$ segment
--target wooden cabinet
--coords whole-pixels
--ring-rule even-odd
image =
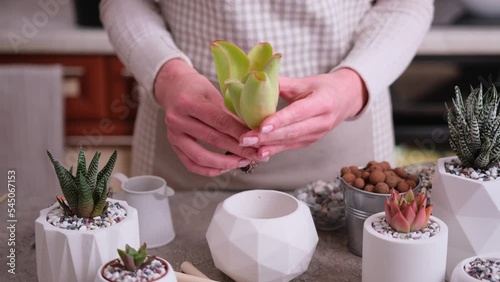
[[[133,78],[115,56],[95,55],[0,55],[0,64],[58,64],[63,66],[64,80],[63,84],[65,104],[65,132],[67,136],[80,136],[131,135],[133,131],[133,125],[138,105],[137,92],[138,88]]]

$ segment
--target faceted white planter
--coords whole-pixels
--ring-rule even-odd
[[[238,193],[230,197],[218,205],[209,227],[206,235],[212,257],[217,268],[238,282],[289,281],[306,271],[312,257],[318,241],[318,237],[309,208],[303,203],[286,193],[269,190],[252,190]]]
[[[156,259],[162,262],[166,267],[167,271],[165,275],[155,280],[151,280],[151,282],[177,282],[177,281],[173,267],[164,259],[160,257],[156,257]],[[104,271],[103,271],[106,266],[111,263],[118,259],[117,258],[110,261],[109,261],[101,266],[98,271],[95,280],[95,282],[109,282],[112,280],[109,280],[103,276]]]
[[[431,201],[433,204],[433,215],[443,220],[448,226],[450,233],[448,243],[447,270],[446,275],[448,281],[450,279],[451,273],[458,262],[466,258],[494,252],[500,252],[500,245],[499,241],[500,235],[500,180],[488,181],[483,182],[453,175],[446,172],[443,165],[456,157],[438,159],[432,183]]]
[[[411,282],[443,282],[445,277],[448,231],[446,224],[442,221],[431,215],[430,220],[436,222],[440,227],[440,231],[435,235],[426,239],[412,240],[399,239],[383,235],[374,230],[372,223],[380,218],[385,216],[385,212],[380,212],[369,217],[364,221],[363,232],[362,281],[365,282],[400,281]]]
[[[58,203],[40,211],[40,215],[35,222],[36,250],[37,274],[39,282],[86,282],[94,280],[99,267],[104,263],[116,257],[118,248],[123,249],[127,243],[133,247],[139,247],[139,228],[137,210],[127,205],[125,201],[109,200],[112,202],[118,202],[127,211],[127,217],[122,221],[109,227],[96,230],[79,231],[77,230],[67,230],[52,225],[46,219],[48,212],[57,207]]]
[[[472,257],[470,257],[463,260],[458,263],[452,272],[450,282],[477,282],[482,281],[472,277],[465,272],[464,267],[466,264],[476,259],[478,257],[476,256]],[[486,259],[490,258],[493,259],[498,259],[500,258],[500,254],[493,255],[491,254],[489,255],[481,256],[481,258]]]

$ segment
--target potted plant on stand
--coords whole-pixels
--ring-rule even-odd
[[[417,282],[443,282],[445,277],[448,230],[444,222],[435,217],[431,216],[432,204],[426,207],[427,197],[424,193],[419,193],[416,197],[411,189],[404,195],[392,189],[390,199],[385,200],[385,211],[372,215],[364,222],[363,233],[362,281],[367,282],[394,281]],[[410,255],[411,262],[407,260]]]
[[[56,197],[57,203],[41,211],[35,223],[37,273],[39,282],[69,282],[90,281],[94,279],[96,271],[101,264],[111,259],[117,247],[122,247],[128,242],[139,245],[139,232],[137,211],[122,201],[107,199],[108,192],[107,183],[117,158],[117,151],[113,153],[106,165],[98,173],[98,165],[100,153],[95,154],[87,169],[84,151],[80,149],[76,172],[74,176],[71,169],[67,170],[47,152],[57,174],[64,197]]]
[[[123,281],[164,282],[177,282],[173,267],[164,259],[159,257],[148,255],[146,251],[147,247],[145,242],[138,250],[126,245],[125,250],[118,249],[118,252],[120,259],[114,259],[106,263],[99,268],[95,282],[119,282]]]
[[[500,237],[500,180],[498,174],[500,159],[500,118],[498,111],[500,100],[496,88],[492,85],[484,94],[482,86],[472,90],[465,102],[457,86],[456,95],[452,107],[448,109],[448,123],[450,131],[450,145],[457,157],[442,158],[438,160],[433,178],[432,201],[434,205],[434,214],[447,223],[450,232],[447,261],[447,280],[457,263],[465,258],[493,252],[500,252],[500,245],[498,241]]]

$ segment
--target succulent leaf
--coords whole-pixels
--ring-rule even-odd
[[[87,182],[91,188],[95,187],[96,183],[98,168],[98,164],[101,153],[97,152],[92,159],[89,165],[86,176]]]
[[[269,94],[273,91],[271,81],[265,72],[253,72],[249,77],[243,88],[240,99],[240,105],[241,117],[245,122],[249,128],[254,129],[259,127],[263,120],[275,112],[276,108],[274,104],[274,97]]]
[[[266,42],[261,42],[263,43],[259,43],[255,46],[249,51],[248,56],[250,63],[250,71],[262,71],[266,65],[273,55],[273,49],[270,43]]]
[[[237,79],[233,78],[230,78],[225,81],[226,85],[229,93],[232,104],[234,108],[235,113],[239,116],[241,116],[240,104],[240,100],[242,89],[243,91],[244,84]]]
[[[78,206],[78,186],[71,173],[66,170],[59,162],[55,160],[49,151],[46,151],[53,165],[60,184],[61,189],[70,209],[74,212],[75,214]]]

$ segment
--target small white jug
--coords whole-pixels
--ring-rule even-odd
[[[175,235],[168,198],[169,196],[173,196],[175,193],[173,189],[169,187],[164,179],[158,176],[148,175],[137,176],[129,178],[121,173],[116,173],[112,176],[121,181],[122,192],[116,193],[117,198],[124,200],[131,206],[137,209],[139,220],[139,233],[141,242],[146,242],[148,248],[153,248],[162,246],[167,244],[174,239]]]

